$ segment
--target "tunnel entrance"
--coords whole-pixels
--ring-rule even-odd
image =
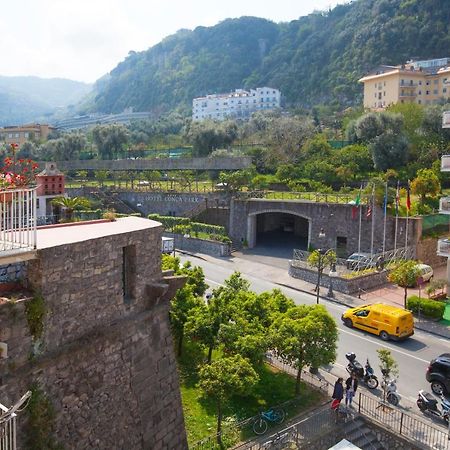
[[[292,258],[292,248],[307,250],[309,233],[309,219],[288,213],[274,212],[263,213],[258,214],[256,218],[256,238],[255,243],[257,247],[261,246],[276,249],[280,251],[288,251]]]

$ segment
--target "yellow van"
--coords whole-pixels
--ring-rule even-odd
[[[386,341],[390,339],[397,340],[405,339],[414,334],[414,323],[412,313],[402,308],[385,304],[377,303],[375,304],[364,305],[349,309],[343,313],[341,318],[344,324],[349,327],[355,327],[380,336],[380,338]]]

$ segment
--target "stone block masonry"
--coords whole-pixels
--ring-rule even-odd
[[[186,449],[187,445],[176,364],[168,318],[169,301],[185,280],[161,273],[160,264],[161,227],[155,222],[137,218],[127,218],[125,224],[140,225],[125,233],[108,233],[109,226],[114,231],[115,224],[75,226],[73,232],[87,237],[38,250],[38,258],[28,263],[27,272],[29,286],[41,293],[46,308],[42,338],[32,338],[24,312],[26,301],[16,305],[0,304],[0,341],[7,342],[9,358],[0,362],[1,381],[0,396],[2,403],[11,403],[36,382],[49,398],[55,410],[54,439],[68,449]],[[27,437],[26,413],[21,413],[18,432],[21,445]],[[105,233],[97,233],[97,237],[89,239],[89,231],[99,226],[105,227]]]

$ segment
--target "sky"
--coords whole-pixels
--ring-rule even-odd
[[[2,6],[0,21],[1,38],[0,43],[0,76],[37,76],[45,78],[64,78],[92,83],[110,71],[132,51],[142,51],[158,43],[164,38],[182,28],[193,29],[198,26],[212,26],[225,19],[251,15],[279,22],[293,20],[317,10],[325,10],[347,0],[280,0],[274,1],[250,0],[26,0],[6,0]]]

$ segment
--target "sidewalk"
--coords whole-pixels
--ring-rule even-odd
[[[315,285],[302,280],[291,277],[288,273],[288,260],[281,258],[259,255],[252,255],[236,252],[233,256],[226,258],[217,258],[207,255],[202,254],[192,255],[217,264],[219,262],[223,266],[242,273],[248,275],[267,280],[282,286],[310,294],[314,294]],[[321,298],[336,302],[350,307],[354,307],[360,305],[377,301],[398,306],[403,307],[403,296],[398,294],[398,289],[394,286],[390,286],[365,293],[361,298],[344,294],[334,291],[334,299],[326,298],[327,288],[321,287]],[[422,330],[445,338],[450,339],[450,326],[446,326],[435,321],[424,319],[419,319],[415,317],[415,325],[416,329]]]

